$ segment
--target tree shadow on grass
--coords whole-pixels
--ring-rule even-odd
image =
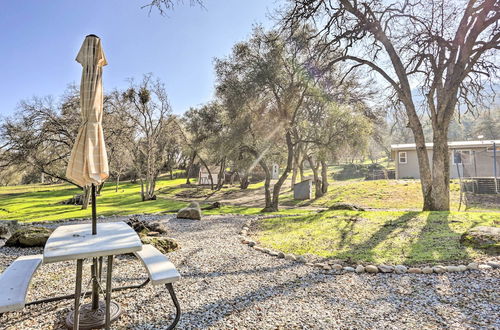
[[[381,243],[385,241],[398,230],[403,231],[407,231],[411,226],[409,222],[419,215],[419,212],[406,212],[395,220],[391,220],[390,222],[382,224],[379,229],[370,236],[360,243],[352,245],[349,250],[339,253],[336,258],[346,259],[350,261],[374,261],[374,256],[375,254],[374,249]]]
[[[460,244],[460,239],[461,233],[454,231],[450,226],[451,221],[450,212],[428,212],[424,225],[415,239],[411,241],[409,251],[404,262],[408,264],[457,260],[470,260],[469,252]]]

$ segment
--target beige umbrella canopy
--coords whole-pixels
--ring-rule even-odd
[[[101,40],[96,35],[87,35],[75,60],[83,66],[80,90],[80,97],[81,115],[82,123],[72,150],[66,173],[68,179],[81,186],[87,186],[93,184],[97,185],[102,183],[109,175],[108,163],[102,128],[103,102],[102,69],[107,63],[101,44]]]

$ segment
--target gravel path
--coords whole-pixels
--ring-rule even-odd
[[[169,256],[184,277],[175,286],[183,312],[178,329],[304,329],[387,328],[391,329],[440,328],[464,329],[475,328],[500,328],[500,270],[426,275],[355,274],[329,275],[300,263],[274,258],[256,251],[240,243],[236,235],[247,218],[234,216],[212,216],[200,222],[161,217],[170,230],[170,235],[180,241],[182,248]],[[114,298],[126,311],[112,327],[118,329],[164,329],[171,321],[173,309],[166,289],[149,285],[142,289],[115,293]],[[28,307],[21,312],[7,313],[0,317],[0,329],[58,329],[63,327],[63,319],[72,306],[70,301]],[[74,287],[75,261],[41,265],[34,279],[28,296],[32,299],[72,292]],[[113,284],[139,283],[146,278],[144,268],[132,256],[119,256],[115,264]],[[18,249],[3,247],[0,251],[0,270],[4,270],[18,255],[40,253],[42,249]],[[88,262],[85,269],[88,275]]]

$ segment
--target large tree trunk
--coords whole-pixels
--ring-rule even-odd
[[[198,157],[203,166],[205,167],[208,173],[211,185],[211,190],[214,190],[214,184],[212,174],[208,166],[204,160],[198,154]]]
[[[83,210],[87,209],[90,202],[91,196],[91,187],[89,186],[87,186],[83,188],[82,201],[82,205],[81,209]]]
[[[264,186],[265,192],[265,207],[264,209],[270,208],[272,205],[272,201],[270,185],[271,181],[271,173],[267,165],[263,160],[259,160],[259,164],[264,171],[265,173],[265,182]]]
[[[328,175],[327,171],[328,169],[328,165],[325,160],[321,160],[322,174],[322,181],[321,190],[323,195],[327,193],[328,191],[329,184],[328,181]]]
[[[296,183],[298,173],[299,169],[299,165],[301,156],[301,148],[299,147],[300,148],[296,148],[296,150],[294,153],[293,169],[292,173],[291,184],[290,190],[293,191],[294,187],[294,186]]]
[[[240,189],[247,189],[249,184],[248,175],[248,174],[246,171],[240,178]]]
[[[186,184],[190,184],[190,174],[192,166],[196,157],[196,151],[193,151],[190,158],[188,165],[186,169]]]
[[[118,192],[118,189],[120,181],[120,175],[117,175],[115,188],[115,192]]]
[[[424,210],[443,211],[449,211],[449,196],[450,164],[449,166],[450,158],[448,150],[447,134],[448,128],[444,127],[438,130],[435,130],[433,138],[433,148],[432,171],[432,185],[430,195],[424,198]]]
[[[285,135],[288,153],[287,160],[287,164],[285,169],[283,173],[275,184],[273,188],[272,201],[270,206],[263,209],[262,212],[275,212],[279,211],[279,197],[282,185],[286,180],[292,168],[293,158],[294,152],[292,139],[291,134],[288,130]]]
[[[218,177],[216,190],[220,190],[223,186],[224,182],[224,176],[226,164],[226,157],[222,157],[224,158],[221,161],[221,163]]]
[[[299,168],[300,182],[304,181],[304,159],[302,158],[299,162]]]

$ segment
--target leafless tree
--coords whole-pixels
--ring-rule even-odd
[[[132,81],[129,89],[121,95],[122,100],[128,104],[122,108],[122,114],[128,118],[135,129],[130,136],[131,141],[134,146],[132,152],[134,156],[134,160],[133,164],[138,175],[141,185],[141,196],[143,201],[155,199],[155,194],[156,182],[165,159],[165,145],[164,143],[166,128],[172,121],[171,109],[164,86],[159,80],[153,80],[152,75],[148,73],[139,84]]]

